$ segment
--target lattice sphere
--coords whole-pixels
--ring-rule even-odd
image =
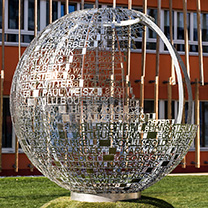
[[[173,120],[156,120],[153,114],[144,114],[133,94],[131,84],[126,75],[127,71],[126,67],[127,53],[130,39],[130,46],[135,47],[135,38],[141,37],[142,28],[150,19],[141,13],[133,10],[104,8],[79,11],[69,14],[59,19],[44,29],[25,51],[17,67],[13,80],[11,91],[11,112],[16,133],[23,149],[33,164],[47,177],[59,185],[74,192],[103,195],[108,194],[136,193],[146,188],[159,180],[176,167],[187,152],[196,132],[196,126],[176,124]]]

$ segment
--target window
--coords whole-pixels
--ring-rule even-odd
[[[173,37],[174,45],[178,51],[184,52],[185,51],[184,38],[184,25],[183,12],[177,11],[173,11]],[[198,47],[197,18],[197,13],[193,12],[188,12],[187,15],[187,25],[189,41],[189,52],[196,53],[198,53]],[[204,53],[208,53],[208,29],[207,31],[208,25],[208,14],[202,13],[201,16],[202,37],[203,45],[203,51]],[[165,19],[162,23],[164,32],[168,38],[170,37],[169,30],[169,12],[168,10],[164,10],[164,15],[162,19],[162,20]],[[167,51],[167,49],[163,44],[164,48],[164,51]]]
[[[33,40],[34,36],[35,35],[23,35],[22,38],[23,36],[22,41],[25,43],[29,43]],[[17,41],[16,40],[16,42],[17,42]]]
[[[2,137],[2,147],[5,148],[12,148],[12,122],[10,113],[9,104],[9,98],[4,98],[3,101],[3,116]]]
[[[201,19],[202,33],[203,49],[204,54],[205,53],[208,53],[208,14],[202,13],[201,17],[202,21]]]
[[[164,32],[168,39],[170,39],[170,26],[169,11],[168,10],[164,10]],[[174,36],[174,12],[172,12],[172,24],[173,38]]]
[[[6,44],[17,45],[18,41],[18,26],[19,4],[19,0],[5,0],[5,40]],[[34,36],[34,0],[21,0],[21,43],[24,47],[25,46],[33,40]],[[49,23],[49,1],[47,0],[38,0],[38,10],[37,14],[38,32],[46,27]],[[65,6],[64,2],[54,0],[53,2],[52,0],[52,21],[54,21],[64,15]],[[69,13],[74,11],[77,10],[77,5],[79,8],[79,3],[70,3],[69,6]],[[2,24],[2,19],[1,14],[2,10],[0,8],[0,28]],[[2,8],[2,0],[0,0],[0,5]],[[0,42],[1,40],[1,35],[0,37]]]
[[[200,119],[201,117],[200,122],[200,141],[201,139],[200,143],[201,147],[208,147],[208,102],[200,102]]]
[[[202,25],[201,23],[202,27],[202,40],[204,41],[208,41],[208,14],[204,14],[204,13],[200,16],[202,16]]]
[[[147,50],[156,50],[156,40],[157,34],[152,30],[148,28],[147,29],[147,42],[146,46]],[[156,25],[157,23],[157,9],[148,9],[147,12],[148,15],[154,18]]]
[[[157,23],[157,9],[148,9],[147,12],[148,15],[154,18],[156,25]],[[148,28],[147,33],[147,38],[156,38],[157,37],[156,33],[152,31],[152,30]]]
[[[193,30],[194,39],[193,37],[194,41],[197,41],[198,39],[197,26],[197,13],[193,13],[194,21],[193,28],[194,32]]]
[[[69,4],[69,13],[73,12],[77,10],[77,8],[76,4]]]
[[[166,100],[159,100],[159,108],[158,113],[159,119],[168,119],[168,101]],[[176,101],[172,100],[171,107],[171,109],[172,119],[176,119],[176,118],[178,114],[178,101]]]
[[[177,39],[180,40],[184,40],[184,18],[183,18],[184,16],[182,12],[177,12]],[[191,14],[187,13],[187,25],[189,37],[190,39],[190,15]]]
[[[4,153],[13,152],[15,151],[15,134],[13,130],[12,119],[11,120],[10,110],[9,97],[4,97],[3,100],[3,112],[2,129],[2,150]],[[19,152],[22,152],[21,146],[19,144]]]
[[[68,9],[69,13],[73,12],[77,10],[77,6],[74,2],[74,5],[73,3],[69,3]],[[65,14],[65,3],[61,3],[61,16],[64,16]]]
[[[154,113],[154,101],[152,100],[145,100],[144,103],[144,113]]]
[[[175,101],[172,101],[171,104],[171,109],[172,119],[175,119],[175,114],[176,112],[175,113],[176,106],[175,105],[179,103],[178,102],[175,104]],[[164,112],[164,118],[167,119],[168,119],[168,101],[165,101]]]
[[[28,30],[32,30],[33,32],[34,28],[34,0],[28,0]],[[38,7],[37,18],[38,26],[38,30],[40,30],[40,0],[38,0]]]
[[[5,8],[9,8],[5,12],[6,17],[5,22],[6,23],[5,28],[5,41],[11,44],[13,43],[17,44],[18,40],[18,6],[19,0],[5,0]],[[34,0],[22,0],[21,3],[21,21],[21,29],[22,27],[21,36],[21,43],[30,43],[34,36]],[[185,51],[184,42],[184,26],[183,11],[173,11],[173,38],[174,44],[177,50],[183,52]],[[197,14],[194,12],[188,12],[187,17],[187,25],[189,37],[189,48],[190,52],[197,53],[198,51],[198,45],[197,22]],[[38,0],[38,31],[42,30],[46,26],[49,24],[49,0]],[[202,35],[203,45],[203,52],[208,54],[208,14],[202,12],[201,17]],[[65,14],[65,1],[58,1],[54,0],[52,3],[52,21],[54,21]],[[161,10],[161,25],[163,28],[165,35],[170,39],[169,16],[169,10]],[[156,51],[156,40],[157,34],[147,27],[147,46],[146,44],[147,51]],[[141,50],[142,46],[142,29],[139,28],[138,31],[132,41],[132,46],[131,46],[133,50]],[[150,16],[154,19],[155,23],[157,23],[157,8],[148,8],[147,13]],[[69,2],[69,13],[75,11],[80,8],[80,3],[73,3]],[[89,9],[94,7],[94,4],[90,3],[85,3],[84,6],[85,9]],[[2,10],[0,9],[0,28],[2,27]],[[160,50],[167,51],[167,47],[162,44],[160,46]],[[108,5],[103,5],[99,4],[99,7],[108,7]],[[136,10],[142,11],[142,8],[133,8]],[[118,7],[126,8],[127,5],[123,6],[118,5]],[[0,0],[0,8],[2,8],[2,0]]]
[[[175,46],[178,51],[185,51],[184,38],[184,19],[183,12],[179,12],[175,11],[174,17],[176,21],[174,23],[175,32],[174,39]],[[190,13],[187,13],[187,22],[188,36],[190,40]]]
[[[2,8],[1,10],[2,6],[2,0],[0,0],[0,28],[2,28]]]
[[[16,34],[7,34],[6,37],[7,42],[18,42],[18,35]]]
[[[11,29],[18,29],[18,20],[19,4],[19,0],[8,0],[8,28]],[[21,5],[21,12],[22,10],[21,15],[22,13],[21,20],[22,18],[21,25],[21,29],[23,29],[24,21],[24,3],[22,0]],[[2,0],[1,3],[2,5]],[[1,12],[2,14],[2,11]]]
[[[9,4],[8,13],[8,28],[13,29],[18,29],[18,0],[9,0],[8,6]]]
[[[147,38],[146,49],[149,50],[156,50],[156,38],[157,36],[155,32],[148,28],[147,29]],[[137,38],[133,38],[132,45],[132,49],[136,50],[139,49],[141,50],[142,48],[142,32],[143,32],[142,28],[137,28],[137,30],[136,34],[133,35]],[[152,17],[153,17],[154,20],[157,21],[157,9],[148,9],[147,13]],[[138,8],[135,10],[142,11],[142,9]]]
[[[56,20],[57,18],[58,20],[58,2],[57,1],[53,1],[52,4],[52,22]],[[49,23],[49,1],[47,1],[46,4],[46,25],[50,24]]]
[[[92,4],[84,4],[84,9],[90,9],[94,7],[94,5]]]

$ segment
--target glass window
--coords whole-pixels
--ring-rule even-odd
[[[194,32],[193,30],[194,35],[193,33],[194,37],[194,41],[197,41],[198,40],[197,27],[197,14],[195,13],[193,13],[194,22],[193,26]]]
[[[84,4],[84,9],[89,9],[94,7],[94,5],[92,4]]]
[[[68,6],[69,13],[73,12],[77,10],[77,5],[75,4],[69,3],[69,8]],[[61,3],[61,16],[64,16],[65,14],[65,3]]]
[[[77,10],[77,8],[76,4],[69,4],[69,13],[73,12]]]
[[[177,39],[185,40],[184,39],[184,26],[183,13],[181,12],[177,12]],[[190,40],[190,13],[187,13],[187,25],[189,37]]]
[[[175,101],[172,101],[171,104],[171,109],[172,119],[174,119],[175,115]],[[165,113],[164,111],[165,115],[165,118],[168,119],[168,101],[165,101]]]
[[[146,45],[146,49],[149,50],[156,50],[156,43],[154,42],[147,42]]]
[[[177,14],[177,38],[180,39],[184,39],[184,26],[183,17],[183,13],[179,12]]]
[[[2,0],[0,0],[0,28],[2,28],[2,8],[1,10],[2,6]]]
[[[9,0],[8,3],[9,8],[8,9],[8,25],[9,23],[8,28],[11,29],[18,29],[18,0]]]
[[[204,53],[208,53],[208,46],[203,46],[203,51]]]
[[[2,33],[0,33],[0,41],[2,41]],[[7,37],[6,38],[6,33],[4,36],[5,41]]]
[[[23,35],[23,42],[25,43],[29,43],[33,40],[34,36],[35,35]]]
[[[34,0],[28,0],[28,30],[32,30],[33,32],[34,28]],[[38,30],[40,30],[40,0],[38,0],[38,7],[37,18],[38,26]]]
[[[166,10],[164,12],[164,32],[168,39],[170,39],[170,25],[169,12],[170,11]],[[172,26],[173,38],[174,36],[174,12],[172,12]]]
[[[6,37],[6,42],[18,42],[18,35],[16,34],[8,34],[6,35],[7,39]]]
[[[155,19],[155,23],[157,23],[157,9],[148,9],[147,12],[147,14]],[[156,38],[157,37],[156,33],[152,31],[152,30],[148,28],[147,31],[148,29],[147,35],[148,33],[148,37],[146,38]]]
[[[135,49],[142,49],[142,43],[139,41],[134,41],[133,44],[132,48]]]
[[[19,8],[19,0],[9,0],[8,3],[8,28],[11,29],[18,29],[18,24]],[[21,4],[21,27],[23,30],[24,20],[24,1],[22,1]],[[1,1],[1,6],[0,8],[2,8],[2,0]],[[2,21],[1,19],[1,23],[2,25]],[[2,14],[2,10],[1,13]],[[2,15],[1,16],[2,19]]]
[[[190,45],[190,52],[198,52],[198,45]]]
[[[3,127],[2,132],[2,147],[5,148],[12,148],[12,124],[10,112],[9,105],[9,98],[4,98],[3,101],[3,120],[2,129]]]
[[[177,51],[185,51],[185,47],[184,44],[174,44],[175,47]]]
[[[57,1],[53,1],[52,4],[52,22],[56,20],[57,18],[58,20],[58,2]],[[46,4],[46,23],[48,26],[49,22],[49,1],[47,1]]]
[[[200,122],[200,140],[201,140],[200,142],[202,147],[208,147],[208,102],[200,102],[200,119],[201,117]]]
[[[202,27],[202,40],[204,41],[208,41],[208,14],[202,14],[202,25],[201,23]]]
[[[9,0],[8,3],[8,28],[11,29],[18,29],[18,0]]]
[[[61,5],[61,16],[64,16],[65,14],[65,4],[63,2]]]
[[[152,100],[145,100],[144,103],[144,113],[154,113],[154,101]]]

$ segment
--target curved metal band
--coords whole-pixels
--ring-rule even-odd
[[[176,49],[172,46],[180,65],[183,72],[186,84],[188,95],[188,108],[187,123],[190,124],[192,123],[192,113],[193,101],[192,90],[190,81],[189,77],[187,73],[187,71],[183,61],[180,56]]]
[[[121,21],[120,23],[115,23],[115,26],[122,27],[122,26],[126,26],[136,24],[138,23],[143,24],[150,28],[158,34],[168,49],[173,61],[173,62],[177,76],[178,82],[179,101],[178,115],[176,119],[175,123],[181,123],[182,119],[184,98],[183,84],[181,72],[179,65],[178,59],[174,50],[171,44],[167,38],[158,26],[146,15],[140,12],[136,11],[134,12],[137,12],[140,16],[140,17],[134,20]],[[107,24],[106,25],[107,27]]]
[[[184,97],[183,84],[181,71],[180,69],[178,60],[171,44],[167,38],[157,25],[148,18],[146,16],[143,21],[152,29],[158,34],[163,41],[166,46],[168,49],[172,58],[174,66],[175,66],[175,70],[177,75],[178,83],[179,100],[179,104],[178,115],[176,119],[175,123],[181,123],[182,119],[184,104]]]
[[[113,202],[120,201],[124,200],[137,199],[141,197],[141,192],[131,193],[113,194],[112,193],[106,194],[95,194],[97,195],[92,194],[88,194],[73,192],[71,192],[71,200],[83,201],[88,202]]]

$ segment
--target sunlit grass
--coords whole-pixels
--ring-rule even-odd
[[[69,200],[70,193],[69,191],[59,187],[44,177],[16,177],[0,178],[0,208],[29,208],[40,207],[54,199],[61,197],[65,197],[58,201],[51,203],[50,208],[55,207],[81,208],[106,208],[110,207],[123,208],[138,208],[143,207],[147,208],[156,207],[166,208],[170,207],[187,208],[208,208],[208,176],[168,176],[151,187],[142,192],[142,198],[138,200],[126,202],[108,203],[86,203],[71,201]]]

